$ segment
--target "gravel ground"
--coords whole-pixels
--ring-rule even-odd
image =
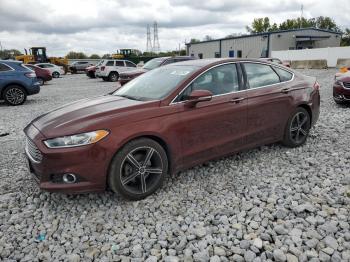
[[[98,194],[68,195],[40,192],[28,173],[23,152],[23,129],[33,118],[58,106],[71,101],[112,91],[115,84],[87,78],[83,75],[68,75],[52,81],[43,87],[40,94],[29,98],[25,105],[11,108],[0,102],[0,133],[9,132],[8,136],[0,137],[0,260],[9,261],[155,261],[159,260],[170,261],[350,261],[350,150],[350,108],[336,105],[331,98],[331,84],[335,70],[308,70],[305,74],[316,76],[321,85],[321,115],[305,146],[294,149],[285,148],[278,144],[263,147],[199,166],[168,178],[160,191],[144,200],[136,202],[129,202],[110,192]]]

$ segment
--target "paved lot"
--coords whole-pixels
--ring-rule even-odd
[[[8,136],[0,137],[0,260],[11,261],[65,260],[74,261],[145,261],[156,261],[160,259],[167,261],[266,261],[350,261],[350,187],[350,107],[337,106],[331,99],[331,84],[335,70],[311,70],[303,72],[317,77],[321,85],[321,114],[318,124],[312,131],[306,145],[300,148],[290,149],[277,144],[262,147],[193,168],[167,179],[162,189],[146,199],[138,202],[129,202],[110,192],[100,194],[72,195],[51,194],[39,191],[27,170],[23,153],[23,128],[34,118],[56,107],[75,100],[106,93],[114,89],[115,84],[87,78],[83,75],[68,75],[52,81],[43,87],[40,94],[29,98],[25,106],[9,107],[0,101],[0,133],[9,132]]]

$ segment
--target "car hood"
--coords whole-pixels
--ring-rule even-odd
[[[335,78],[336,76],[336,80],[344,81],[346,82],[350,82],[350,71],[346,71],[348,72],[342,73],[340,72],[336,73]]]
[[[144,73],[148,71],[148,70],[141,68],[133,70],[132,70],[125,72],[119,74],[122,76],[130,76],[139,75]]]
[[[154,107],[159,105],[159,101],[153,101],[149,102],[132,100],[121,97],[110,95],[106,95],[93,98],[80,100],[60,107],[33,120],[32,123],[46,138],[75,134],[104,128],[108,129],[108,125],[113,118],[113,126],[119,123],[122,124],[130,120],[127,116],[131,111],[139,111],[149,107]]]

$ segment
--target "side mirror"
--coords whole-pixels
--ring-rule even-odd
[[[197,103],[206,101],[210,101],[211,100],[213,95],[212,92],[211,92],[207,90],[195,90],[191,92],[191,93],[188,97],[188,99],[185,104],[190,107],[194,107]]]

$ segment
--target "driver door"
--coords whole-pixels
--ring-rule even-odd
[[[184,167],[192,166],[202,162],[240,150],[244,146],[245,130],[247,123],[247,106],[246,91],[241,89],[240,74],[235,63],[215,67],[205,72],[194,80],[175,100],[175,106],[179,107],[179,117],[178,136],[182,151],[182,163]],[[213,93],[212,99],[209,101],[198,102],[194,107],[190,107],[186,104],[187,96],[194,90],[208,90]]]

